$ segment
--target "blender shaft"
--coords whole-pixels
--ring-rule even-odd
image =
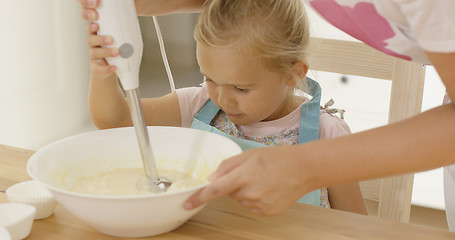
[[[158,173],[156,167],[152,150],[148,133],[143,112],[139,94],[139,88],[134,88],[136,89],[126,90],[126,93],[129,105],[131,116],[136,133],[137,139],[139,146],[142,158],[143,163],[147,177],[154,179],[158,179]]]

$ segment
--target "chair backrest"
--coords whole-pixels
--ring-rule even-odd
[[[425,66],[393,57],[385,54],[360,42],[316,38],[312,38],[312,51],[309,57],[310,64],[312,70],[322,71],[388,80],[392,81],[391,93],[389,109],[389,123],[395,122],[412,116],[420,112],[422,103],[425,74]],[[365,199],[378,201],[378,216],[386,219],[404,222],[409,222],[413,180],[413,174],[359,182]]]

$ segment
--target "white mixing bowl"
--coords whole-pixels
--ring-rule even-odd
[[[181,225],[199,211],[202,207],[189,211],[183,209],[183,204],[186,199],[207,184],[172,192],[152,195],[124,196],[105,196],[84,194],[70,191],[69,189],[76,179],[86,178],[101,172],[106,172],[120,168],[142,168],[142,163],[134,129],[130,127],[95,131],[72,136],[53,143],[37,151],[28,161],[27,168],[29,175],[35,180],[42,183],[51,193],[60,204],[73,214],[97,230],[105,234],[123,237],[141,237],[157,235],[171,231]],[[196,178],[206,180],[209,174],[214,171],[222,160],[241,152],[241,148],[231,140],[216,134],[194,129],[170,127],[148,127],[152,147],[158,169],[175,170],[189,173]]]

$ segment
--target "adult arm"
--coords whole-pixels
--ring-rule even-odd
[[[139,16],[163,15],[167,14],[176,13],[181,13],[198,12],[205,0],[135,0],[136,9]],[[99,6],[101,0],[77,0],[82,7],[81,14],[85,20],[95,21],[98,17],[97,12],[95,8]]]
[[[163,15],[173,13],[184,13],[199,12],[203,3],[206,1],[204,0],[135,0],[138,15],[142,16]]]
[[[307,144],[292,146],[281,146],[250,150],[223,162],[218,169],[211,177],[212,183],[189,198],[184,206],[187,210],[224,195],[229,195],[247,207],[260,214],[269,215],[275,215],[282,212],[296,201],[300,196],[320,187],[333,186],[344,183],[426,170],[448,165],[455,163],[455,153],[454,149],[455,137],[455,104],[451,103],[427,111],[405,120],[382,127],[338,138],[311,142]],[[455,53],[442,54],[427,52],[428,56],[437,70],[447,89],[449,96],[455,99]]]

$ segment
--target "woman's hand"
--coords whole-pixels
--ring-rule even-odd
[[[303,169],[298,166],[298,147],[294,146],[277,146],[264,148],[248,150],[241,154],[233,157],[222,162],[219,168],[210,177],[211,183],[206,187],[202,189],[188,199],[183,206],[187,209],[191,209],[222,196],[227,195],[238,201],[244,206],[249,208],[254,212],[258,214],[271,216],[276,215],[282,212],[309,191],[314,190],[303,184],[307,175],[302,173]]]
[[[87,40],[89,46],[90,66],[90,71],[92,75],[92,79],[106,79],[110,77],[115,73],[116,67],[107,63],[106,58],[108,57],[115,57],[119,55],[119,50],[115,48],[102,47],[102,45],[109,45],[113,43],[114,39],[109,36],[101,36],[97,34],[99,27],[98,23],[90,23],[87,28],[89,36]]]

